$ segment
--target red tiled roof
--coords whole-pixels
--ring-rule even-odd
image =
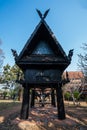
[[[80,71],[69,71],[68,73],[69,79],[77,79],[84,78],[84,74]],[[63,73],[64,77],[66,77],[66,72]]]

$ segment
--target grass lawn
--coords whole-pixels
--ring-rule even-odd
[[[22,102],[10,100],[0,100],[0,112],[3,110],[9,109],[13,109],[12,108],[17,106],[22,104],[20,103]]]

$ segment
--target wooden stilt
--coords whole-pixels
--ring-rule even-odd
[[[56,107],[55,98],[54,88],[53,90],[52,88],[51,99],[51,104],[55,107]]]
[[[35,103],[35,90],[33,88],[31,96],[31,107],[34,107]]]
[[[64,105],[62,92],[61,85],[60,83],[56,89],[57,101],[58,116],[58,119],[62,120],[65,119],[65,112]]]
[[[29,108],[30,94],[30,90],[28,84],[26,84],[24,85],[23,98],[22,105],[20,117],[22,119],[28,119],[29,112]]]

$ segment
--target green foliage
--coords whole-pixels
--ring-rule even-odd
[[[70,100],[69,99],[71,96],[70,92],[66,92],[64,95],[64,96],[66,100]]]
[[[3,67],[3,78],[0,78],[0,80],[1,80],[5,83],[7,80],[8,82],[15,81],[17,78],[17,74],[19,74],[19,78],[22,78],[23,76],[23,74],[19,67],[16,65],[15,65],[11,67],[8,63],[7,65]]]
[[[9,64],[7,64],[7,65],[3,67],[3,82],[10,81],[11,73],[10,72],[10,68],[11,68]]]
[[[5,83],[6,85],[6,89],[9,89],[9,96],[12,98],[15,94],[16,96],[19,91],[19,87],[17,83],[14,82],[17,80],[18,77],[19,79],[23,78],[23,74],[19,67],[16,65],[15,65],[11,67],[8,63],[7,65],[3,67],[3,75],[1,79],[2,83]],[[5,92],[5,88],[3,88],[4,90]]]
[[[3,98],[5,99],[7,95],[7,91],[4,91],[3,94]]]
[[[5,92],[4,90],[3,95],[6,96],[7,94],[6,90]]]
[[[79,99],[80,95],[81,94],[77,91],[75,91],[73,92],[74,98]]]
[[[15,65],[11,67],[10,72],[12,75],[11,76],[11,80],[15,79],[16,81],[18,73],[19,75],[19,79],[23,77],[23,73],[20,68],[16,65]]]

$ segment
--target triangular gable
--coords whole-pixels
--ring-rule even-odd
[[[67,60],[68,60],[68,59],[64,51],[59,43],[55,37],[53,32],[52,32],[50,28],[44,20],[41,20],[40,22],[35,29],[31,36],[28,40],[23,49],[18,57],[18,60],[21,60],[23,57],[28,56],[35,53],[34,51],[36,47],[36,51],[40,49],[41,48],[37,48],[39,47],[39,43],[44,41],[46,47],[48,47],[49,45],[49,50],[57,56],[61,55],[61,57],[62,57]],[[48,45],[46,46],[46,44],[50,44]],[[48,52],[49,54],[49,51]]]
[[[32,54],[37,55],[48,55],[49,54],[50,55],[54,55],[54,52],[48,43],[44,40],[40,40],[32,52]]]

